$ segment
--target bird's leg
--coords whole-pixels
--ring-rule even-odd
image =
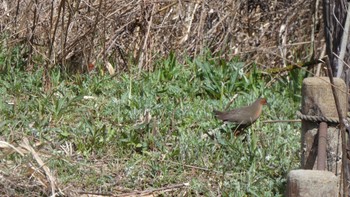
[[[247,126],[247,125],[240,124],[238,125],[234,128],[233,127],[233,132],[235,136],[236,137],[244,133],[244,131]]]
[[[217,135],[216,133],[223,129],[227,126],[227,124],[225,121],[224,124],[223,123],[220,127],[213,129],[212,129],[208,131],[204,131],[204,132],[208,137],[212,139],[212,140],[217,139],[216,135]]]

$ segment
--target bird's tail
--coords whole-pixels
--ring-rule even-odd
[[[213,110],[213,113],[215,116],[217,118],[224,121],[227,119],[226,114],[227,113],[216,110]]]
[[[217,116],[220,114],[222,114],[222,112],[214,109],[213,112],[214,115]]]

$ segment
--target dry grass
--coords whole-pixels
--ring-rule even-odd
[[[259,64],[263,67],[281,67],[306,61],[322,56],[319,49],[323,46],[321,21],[318,14],[320,7],[316,1],[264,1],[254,0],[242,1],[238,0],[212,1],[179,1],[157,0],[150,1],[132,0],[66,1],[40,2],[33,0],[11,1],[5,0],[0,7],[0,22],[2,35],[6,37],[5,49],[11,51],[13,47],[19,44],[23,47],[21,52],[27,63],[28,69],[32,69],[34,65],[45,65],[49,68],[55,65],[60,64],[72,71],[85,71],[97,66],[106,66],[107,62],[112,63],[117,71],[129,70],[132,65],[137,66],[139,71],[153,69],[154,61],[159,57],[163,57],[173,51],[179,58],[193,57],[206,53],[208,48],[215,58],[219,56],[228,60],[238,56],[249,65],[254,62]]]

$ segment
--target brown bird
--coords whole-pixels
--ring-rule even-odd
[[[226,112],[223,112],[215,110],[213,111],[216,117],[221,120],[225,122],[231,122],[236,124],[236,128],[234,129],[235,133],[235,136],[241,134],[244,129],[252,124],[258,119],[261,114],[263,105],[264,105],[268,104],[266,99],[264,98],[258,98],[255,102],[248,106],[243,107],[234,109]]]

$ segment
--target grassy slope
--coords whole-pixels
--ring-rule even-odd
[[[25,136],[33,142],[42,142],[42,146],[36,148],[58,179],[59,186],[66,194],[75,191],[99,191],[115,193],[156,188],[179,183],[189,183],[189,187],[173,191],[173,194],[189,195],[282,196],[284,191],[286,173],[299,166],[300,133],[300,123],[285,123],[263,124],[263,120],[293,119],[301,99],[293,94],[300,92],[298,74],[288,83],[282,79],[269,88],[265,88],[264,80],[259,73],[253,72],[248,76],[244,75],[241,68],[242,63],[200,60],[190,61],[185,65],[177,64],[173,56],[159,62],[155,71],[151,73],[144,73],[138,78],[133,74],[123,74],[113,79],[99,75],[85,75],[65,77],[58,72],[52,72],[53,91],[46,93],[42,90],[41,72],[28,74],[16,70],[0,76],[0,95],[0,119],[2,139],[12,144],[18,143]],[[234,138],[226,127],[220,130],[221,123],[213,118],[211,112],[213,108],[223,109],[236,92],[240,94],[231,107],[244,105],[252,102],[261,95],[267,98],[272,107],[265,109],[261,118],[247,131],[247,141],[242,141],[243,137]],[[30,158],[24,158],[14,154],[6,154],[6,161],[18,165],[30,162]],[[2,163],[3,173],[12,174],[12,167]],[[205,133],[215,129],[216,140],[206,137]],[[27,193],[26,189],[17,189],[17,193]],[[4,182],[4,191],[10,190]],[[15,174],[22,175],[19,169]],[[147,111],[151,118],[147,119]]]

